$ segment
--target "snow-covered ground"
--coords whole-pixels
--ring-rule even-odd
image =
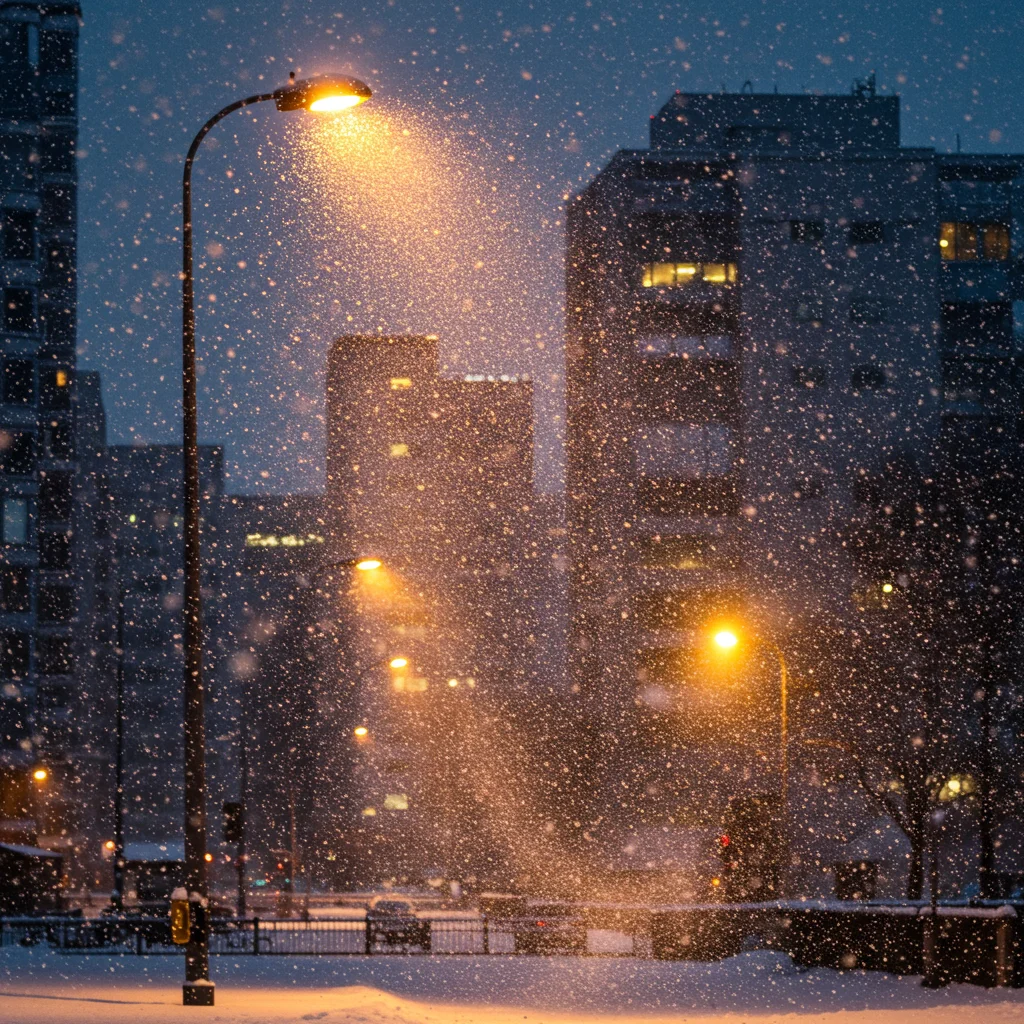
[[[180,1007],[181,957],[61,956],[43,948],[0,950],[0,1020],[8,1024],[138,1024],[206,1020],[217,1024],[321,1021],[330,1024],[577,1024],[587,1021],[699,1021],[703,1024],[767,1024],[770,1020],[809,1024],[1006,1024],[1024,1021],[1024,991],[992,991],[960,985],[937,991],[922,990],[918,980],[863,972],[795,971],[786,956],[759,950],[716,964],[602,958],[464,957],[216,957],[212,963],[218,1003],[214,1009]]]

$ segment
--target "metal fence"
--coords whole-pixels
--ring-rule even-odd
[[[443,954],[455,955],[587,953],[587,931],[581,920],[548,925],[546,933],[533,919],[488,919],[485,915],[431,916],[423,918],[391,920],[350,918],[278,919],[214,919],[211,925],[210,955],[318,955]],[[169,919],[160,917],[82,919],[84,918],[0,918],[0,946],[47,944],[64,954],[151,955],[174,955],[183,953],[183,947],[172,944]],[[596,949],[591,952],[633,952],[625,950]]]

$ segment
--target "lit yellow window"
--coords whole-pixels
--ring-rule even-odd
[[[727,271],[726,264],[718,263],[703,264],[703,280],[712,283],[723,283],[727,282]]]
[[[941,259],[950,261],[956,259],[956,250],[955,246],[956,234],[956,225],[951,222],[944,222],[940,224],[939,244]]]
[[[390,388],[393,390],[403,390],[411,388],[412,384],[412,379],[405,377],[392,377],[390,380]]]
[[[376,816],[377,812],[375,807],[370,806],[363,809],[362,815],[368,817],[372,817]]]
[[[671,287],[675,282],[675,263],[653,263],[645,266],[643,274],[643,287]]]
[[[408,798],[406,794],[386,794],[383,804],[385,810],[404,811],[408,810],[409,804]]]
[[[651,263],[643,267],[642,287],[672,288],[686,285],[694,280],[702,280],[709,283],[722,284],[736,283],[737,277],[737,268],[735,263]]]
[[[1009,226],[1003,223],[987,223],[982,226],[982,237],[983,259],[994,261],[1004,261],[1010,259],[1010,235]]]
[[[390,445],[390,456],[393,458],[400,458],[409,457],[410,455],[409,445],[406,443],[395,443]]]
[[[57,387],[62,388],[68,386],[68,373],[64,370],[57,370],[55,377]]]

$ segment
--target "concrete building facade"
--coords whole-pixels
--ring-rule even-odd
[[[1011,305],[1024,296],[1021,277],[1021,160],[1017,157],[946,155],[900,145],[898,97],[877,95],[871,81],[847,96],[676,93],[652,119],[650,149],[619,152],[569,207],[567,271],[568,512],[573,690],[589,730],[582,754],[604,781],[592,815],[626,828],[713,820],[732,796],[778,787],[779,725],[777,645],[790,655],[798,738],[841,735],[848,726],[872,727],[865,705],[903,730],[904,702],[867,701],[849,671],[862,637],[892,628],[920,580],[909,567],[859,554],[873,481],[907,466],[917,482],[951,477],[1000,439],[1004,470],[1018,457],[1020,397]],[[708,642],[714,629],[727,626],[739,633],[746,663],[730,672]]]

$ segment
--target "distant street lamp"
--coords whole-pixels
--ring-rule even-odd
[[[789,868],[789,793],[789,754],[788,687],[788,668],[782,648],[769,639],[756,633],[751,635],[752,640],[771,652],[778,661],[780,673],[780,802],[781,845],[784,877]],[[740,638],[737,633],[727,627],[714,632],[712,639],[715,646],[724,652],[731,652],[740,644]]]
[[[182,390],[184,467],[184,551],[185,595],[184,599],[185,697],[184,723],[185,745],[185,866],[189,894],[204,905],[207,893],[205,806],[205,749],[200,533],[200,501],[197,430],[197,395],[193,263],[192,166],[201,143],[214,126],[230,113],[260,102],[273,101],[279,111],[305,110],[320,113],[334,113],[357,106],[372,96],[369,87],[355,79],[330,74],[296,82],[293,74],[288,84],[270,93],[259,94],[230,103],[206,122],[194,138],[186,156],[183,173],[183,272]],[[196,913],[186,950],[186,979],[183,988],[183,1005],[214,1005],[214,987],[209,978],[209,921],[204,909]]]

